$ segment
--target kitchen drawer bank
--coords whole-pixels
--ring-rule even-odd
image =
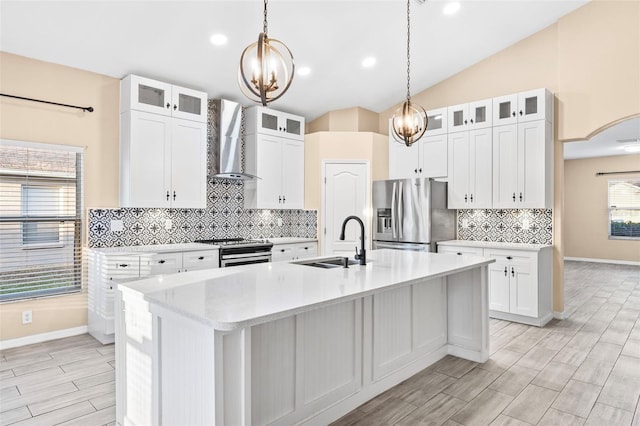
[[[270,238],[270,240],[274,245],[272,249],[272,262],[283,261],[289,261],[305,259],[317,256],[317,239],[301,238],[293,238]]]
[[[114,343],[114,288],[122,283],[160,274],[169,274],[194,270],[213,268],[217,268],[219,263],[218,250],[213,246],[205,244],[188,243],[184,244],[175,244],[86,249],[88,268],[88,330],[90,334],[103,344]]]
[[[492,259],[394,250],[376,250],[369,253],[370,262],[366,265],[354,265],[348,268],[322,269],[286,262],[278,262],[155,277],[119,286],[116,301],[118,305],[116,357],[117,421],[122,424],[203,424],[214,425],[327,424],[449,354],[483,363],[489,358],[487,268]]]
[[[456,240],[438,243],[438,253],[454,253],[460,255],[467,255],[484,256],[497,261],[489,266],[489,315],[494,318],[502,319],[542,327],[553,318],[552,303],[553,270],[552,261],[552,245],[507,243]]]

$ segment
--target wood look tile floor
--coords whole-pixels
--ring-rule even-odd
[[[576,262],[565,262],[565,308],[569,318],[563,321],[554,320],[543,329],[492,319],[490,323],[491,359],[483,365],[449,356],[368,402],[336,421],[333,425],[530,425],[640,425],[640,267]],[[114,425],[115,420],[114,346],[103,346],[87,334],[49,342],[0,351],[0,425]]]

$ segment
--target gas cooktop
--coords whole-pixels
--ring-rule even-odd
[[[232,238],[228,238],[224,239],[215,239],[197,240],[193,242],[198,243],[225,246],[252,246],[273,245],[269,240],[265,239],[254,239]]]

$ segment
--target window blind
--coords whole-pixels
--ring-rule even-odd
[[[631,179],[627,180],[610,180],[608,184],[609,208],[609,236],[616,238],[640,238],[640,179]]]
[[[82,282],[82,222],[83,154],[79,149],[72,147],[1,140],[0,148],[0,301],[37,297],[80,290]]]

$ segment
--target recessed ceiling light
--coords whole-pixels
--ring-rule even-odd
[[[366,57],[362,62],[362,66],[366,68],[369,68],[375,65],[376,61],[376,58],[374,57]]]
[[[448,2],[443,8],[443,13],[446,15],[450,15],[454,14],[459,11],[461,6],[459,2]]]
[[[227,43],[228,39],[224,34],[215,34],[211,36],[210,40],[213,45],[220,46],[224,45]]]
[[[298,68],[298,75],[302,76],[306,76],[310,74],[311,70],[309,67],[305,66]]]

